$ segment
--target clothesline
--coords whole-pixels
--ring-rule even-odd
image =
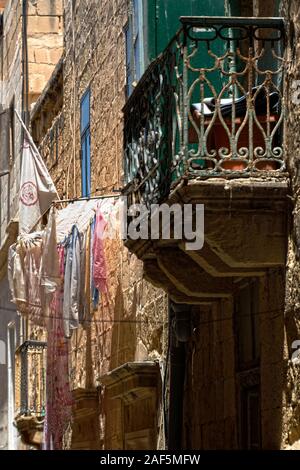
[[[45,315],[51,307],[51,299],[54,293],[63,286],[64,291],[61,296],[63,313],[59,312],[64,323],[64,331],[67,338],[71,337],[71,330],[78,328],[80,319],[88,318],[91,313],[97,308],[100,294],[107,294],[107,283],[106,266],[103,242],[104,238],[103,233],[110,225],[114,219],[113,213],[107,222],[103,215],[103,207],[105,212],[112,206],[117,208],[114,203],[116,199],[108,198],[101,204],[96,201],[77,201],[56,213],[53,206],[46,227],[43,231],[19,237],[17,243],[10,247],[9,254],[8,271],[13,301],[17,304],[19,311],[41,327],[44,323]],[[63,269],[59,270],[59,254],[63,260]]]
[[[93,318],[84,319],[81,323],[88,323],[93,324],[91,323],[99,324],[103,323],[116,324],[121,324],[125,323],[134,324],[148,324],[150,320],[149,319],[141,320],[136,320],[122,319],[118,320],[110,319],[98,319],[93,317]],[[276,318],[281,315],[284,308],[284,304],[280,308],[272,309],[261,311],[255,312],[257,313],[245,314],[241,315],[242,318],[250,317],[255,316],[269,315],[271,313],[276,313],[280,314],[272,317],[272,318]],[[213,324],[221,322],[228,320],[232,320],[232,316],[228,316],[226,317],[209,320],[202,321],[199,323],[200,325]],[[65,319],[64,317],[52,315],[43,315],[45,319]],[[164,325],[170,324],[168,320],[164,321],[156,320],[151,324],[166,324]],[[0,307],[0,311],[6,312],[7,311],[16,313],[16,309],[2,308]]]
[[[52,205],[57,205],[63,203],[70,203],[82,201],[87,201],[101,199],[115,198],[119,198],[121,195],[121,193],[117,193],[119,194],[110,194],[95,196],[90,197],[70,198],[71,199],[54,200],[52,203]]]
[[[81,326],[89,326],[96,323],[108,323],[108,319],[95,319],[95,313],[98,309],[101,298],[103,307],[109,306],[108,273],[105,254],[105,233],[112,228],[119,211],[119,194],[102,195],[65,201],[75,203],[58,210],[52,205],[46,227],[42,231],[21,235],[9,249],[8,264],[8,275],[12,298],[19,312],[37,326],[45,328],[47,332],[47,355],[45,432],[45,448],[60,449],[64,433],[71,416],[72,404],[72,397],[69,376],[70,367],[69,362],[69,342],[73,332]],[[120,318],[117,323],[144,323],[144,318],[128,320]],[[97,199],[102,201],[90,201],[90,199]],[[113,318],[109,321],[114,324]],[[61,204],[61,200],[55,202]]]

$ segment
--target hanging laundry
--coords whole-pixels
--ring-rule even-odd
[[[86,252],[87,240],[89,230],[87,229],[81,236],[81,241],[80,260],[81,272],[82,274],[80,278],[80,289],[79,302],[80,300],[79,309],[79,323],[83,323],[86,317],[86,296],[85,292],[86,274],[86,270],[85,268],[87,256]]]
[[[66,237],[70,234],[74,225],[78,226],[78,222],[82,219],[83,215],[86,214],[87,208],[89,213],[90,206],[88,201],[78,201],[73,203],[68,204],[65,208],[57,211],[57,239],[58,243],[64,241]],[[80,232],[84,232],[90,222],[88,219],[85,226],[83,223],[79,230]],[[90,217],[92,218],[95,214],[95,208]],[[93,207],[96,207],[95,201],[91,201],[93,202]]]
[[[48,222],[43,234],[43,246],[41,268],[41,290],[42,302],[45,320],[45,325],[49,317],[51,301],[56,290],[59,286],[61,282],[59,267],[59,259],[57,249],[56,209],[53,207],[50,212]]]
[[[20,234],[29,233],[35,228],[43,215],[51,206],[52,201],[58,197],[57,192],[46,166],[38,151],[26,137],[23,144],[23,151],[20,184],[19,211],[19,226]]]
[[[41,283],[44,287],[46,293],[53,293],[56,289],[60,282],[59,264],[59,260],[57,250],[57,240],[56,217],[56,211],[54,206],[50,211],[47,225],[43,233],[43,250],[42,254],[41,275]]]
[[[107,268],[105,258],[104,241],[107,230],[114,227],[110,220],[115,220],[116,209],[117,205],[114,198],[102,200],[78,201],[68,205],[65,209],[60,210],[50,209],[47,226],[43,231],[19,236],[17,243],[9,248],[8,273],[13,303],[14,301],[18,311],[40,326],[46,326],[51,301],[61,282],[63,283],[63,307],[62,314],[64,321],[64,332],[66,337],[70,338],[73,330],[79,327],[80,322],[89,321],[91,314],[97,307],[100,295],[108,292]],[[63,247],[65,254],[65,269],[63,279],[59,275],[57,246]]]
[[[19,243],[14,243],[16,244],[11,245],[8,252],[8,278],[11,294],[11,301],[16,304],[17,310],[21,313],[27,314],[27,299],[25,287],[24,258],[25,254],[22,250],[23,246]]]
[[[69,380],[68,353],[68,341],[65,337],[64,333],[63,310],[64,290],[63,283],[65,264],[65,249],[62,245],[58,247],[59,266],[61,281],[60,287],[56,292],[50,308],[50,316],[48,325],[47,358],[47,364],[46,387],[47,392],[46,403],[46,414],[44,428],[44,450],[58,450],[62,449],[62,443],[64,434],[72,418],[72,397]]]
[[[92,306],[93,310],[96,310],[99,300],[99,291],[97,287],[95,287],[94,280],[94,254],[93,250],[90,250],[90,287]],[[91,224],[91,246],[93,246],[95,235],[95,234],[96,217],[95,216]]]
[[[55,209],[53,208],[50,212],[48,224],[43,232],[37,232],[30,234],[19,236],[16,244],[12,245],[9,250],[8,265],[8,275],[10,288],[13,302],[15,303],[18,311],[29,319],[35,324],[41,326],[45,326],[48,315],[49,305],[60,281],[59,275],[58,258],[56,251],[56,236]]]
[[[96,218],[92,251],[93,253],[93,281],[95,286],[99,291],[101,293],[107,293],[107,271],[105,258],[104,247],[104,235],[106,224],[107,224],[103,216],[99,207],[98,208],[96,214]]]
[[[41,270],[42,248],[42,234],[37,232],[29,235],[19,236],[17,243],[11,246],[9,250],[8,271],[8,275],[12,299],[16,306],[18,311],[27,317],[36,324],[42,326],[45,324],[41,314],[42,310]]]
[[[44,326],[44,322],[42,316],[42,302],[41,279],[41,265],[42,243],[42,235],[38,235],[33,238],[23,238],[20,243],[25,245],[24,267],[26,275],[26,289],[28,308],[28,316],[31,321],[37,325]]]
[[[83,239],[84,243],[82,250],[84,254],[82,259],[84,272],[85,273],[82,285],[83,286],[82,297],[82,301],[83,311],[82,313],[83,323],[90,320],[91,306],[91,239],[92,241],[91,225],[89,225],[86,231]]]
[[[79,322],[80,289],[80,237],[78,229],[74,224],[70,237],[69,236],[65,245],[66,253],[64,284],[64,290],[63,313],[65,337],[70,338],[73,330],[79,327]]]
[[[80,201],[69,204],[67,208],[56,211],[53,207],[50,211],[46,228],[41,232],[22,235],[9,250],[8,273],[12,299],[16,304],[17,310],[35,323],[46,328],[47,336],[46,413],[44,431],[45,449],[61,449],[64,434],[72,416],[72,396],[69,383],[68,350],[69,340],[74,329],[78,328],[81,323],[90,322],[99,300],[99,295],[108,293],[108,284],[104,242],[108,227],[114,229],[110,220],[112,212],[116,212],[115,199],[110,200],[96,201]]]

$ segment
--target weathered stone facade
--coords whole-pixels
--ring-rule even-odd
[[[50,3],[44,0],[28,2],[27,17],[28,79],[28,90],[25,91],[22,63],[24,52],[24,43],[22,36],[23,14],[20,0],[12,0],[6,2],[3,14],[3,34],[1,40],[2,53],[1,68],[1,104],[3,109],[17,109],[20,114],[22,110],[22,97],[24,93],[28,94],[28,106],[32,105],[36,100],[50,77],[62,53],[62,1],[58,0]],[[22,142],[21,125],[11,112],[14,126],[13,144],[10,149],[9,174],[1,178],[1,233],[0,239],[2,244],[5,239],[6,229],[10,221],[17,217],[18,205],[18,197],[20,174],[20,157]]]
[[[1,1],[0,7],[3,23],[3,29],[0,39],[0,53],[1,57],[0,66],[0,103],[1,111],[7,111],[8,119],[4,122],[7,126],[6,135],[9,147],[7,156],[3,150],[6,141],[1,143],[2,149],[1,157],[7,159],[7,165],[1,160],[1,171],[8,169],[9,173],[0,177],[0,296],[1,300],[0,311],[0,339],[11,349],[7,351],[11,356],[10,380],[14,381],[14,350],[26,337],[20,333],[20,318],[16,316],[15,307],[10,301],[7,276],[7,254],[9,246],[14,243],[18,234],[18,207],[22,143],[23,136],[20,124],[14,113],[15,108],[21,116],[27,96],[29,107],[35,102],[48,80],[62,52],[62,0],[54,0],[50,2],[43,0],[28,0],[26,12],[28,67],[28,90],[26,90],[26,71],[23,67],[26,63],[25,54],[24,27],[25,23],[22,8],[22,2],[18,0]],[[1,415],[0,422],[1,448],[14,448],[17,444],[12,418],[13,412],[13,383],[10,384],[11,388],[7,391],[8,373],[7,364],[0,366],[1,381],[3,385],[0,402]],[[10,347],[7,342],[8,334],[12,335]],[[11,422],[9,432],[7,428],[7,419]]]
[[[281,13],[285,20],[287,37],[287,66],[285,80],[285,95],[287,106],[287,116],[285,126],[285,149],[291,185],[291,210],[288,234],[288,249],[287,253],[284,320],[285,332],[284,336],[285,340],[284,355],[286,362],[286,380],[284,388],[283,417],[284,424],[283,429],[283,443],[295,449],[299,448],[300,435],[299,380],[299,365],[295,365],[290,359],[299,346],[293,342],[299,341],[300,333],[299,310],[299,220],[299,130],[299,103],[297,91],[298,86],[296,81],[299,80],[299,42],[300,38],[299,23],[299,2],[282,0],[281,5]]]
[[[70,366],[73,395],[73,421],[64,446],[73,449],[144,449],[164,447],[162,404],[161,364],[170,361],[167,344],[170,331],[167,292],[173,301],[189,305],[190,336],[183,341],[175,340],[175,347],[182,353],[183,393],[177,410],[183,409],[180,446],[189,449],[236,449],[246,447],[240,417],[245,413],[241,398],[246,390],[250,390],[250,399],[256,400],[258,389],[260,399],[259,446],[264,449],[300,448],[299,366],[291,360],[300,332],[299,307],[299,176],[298,165],[299,143],[299,104],[293,100],[295,80],[299,79],[300,10],[297,0],[282,0],[282,15],[286,22],[288,43],[285,94],[288,110],[285,126],[285,154],[290,178],[289,195],[277,186],[271,196],[273,180],[204,183],[197,199],[206,201],[209,215],[207,232],[214,240],[216,249],[195,255],[179,253],[172,247],[143,263],[127,250],[120,239],[106,240],[105,251],[108,265],[109,297],[101,300],[98,311],[94,313],[91,323],[75,331],[71,340]],[[62,198],[75,198],[81,196],[80,129],[80,102],[87,88],[91,93],[91,139],[92,195],[111,194],[123,186],[123,106],[125,102],[125,50],[124,29],[128,13],[128,0],[81,0],[63,3],[30,0],[28,9],[29,85],[32,133]],[[17,109],[21,109],[21,17],[7,9],[4,26],[9,29],[10,44],[19,44],[16,49],[4,46],[5,61],[10,67],[2,70],[3,81],[12,85],[2,89],[3,107],[9,106],[14,95]],[[16,233],[15,224],[5,233],[7,223],[17,216],[17,192],[19,177],[19,158],[15,158],[9,176],[3,177],[1,185],[1,243],[6,246],[14,240]],[[245,296],[244,315],[251,318],[251,328],[257,328],[254,344],[260,353],[252,366],[246,367],[240,364],[240,348],[247,348],[251,339],[249,322],[240,328],[237,310],[241,288],[252,283],[257,287],[257,298]],[[242,2],[245,11],[258,16],[274,16],[274,1]],[[1,307],[9,313],[10,304],[2,294],[7,288],[5,280],[0,283]],[[16,124],[15,154],[20,155],[21,132]],[[29,334],[33,338],[40,338],[41,332],[34,327]],[[64,55],[60,58],[62,31],[64,36]],[[184,186],[178,192],[184,198],[189,189]],[[146,278],[156,286],[164,285],[165,292],[151,285]],[[219,214],[214,214],[217,199]],[[229,257],[235,261],[235,266],[230,266]],[[247,309],[255,303],[251,315]],[[15,2],[16,13],[20,4]]]
[[[123,245],[122,239],[105,241],[105,251],[108,267],[109,301],[102,300],[99,309],[94,315],[91,325],[74,332],[71,341],[70,367],[75,400],[74,421],[70,446],[74,448],[101,448],[112,449],[157,447],[161,425],[160,374],[156,375],[157,385],[148,396],[138,396],[129,403],[116,392],[117,398],[104,391],[107,373],[130,362],[159,361],[166,356],[168,300],[165,293],[153,287],[143,279],[143,265]],[[91,94],[91,153],[92,195],[111,194],[122,187],[123,137],[123,121],[122,108],[125,102],[125,42],[123,30],[128,14],[128,1],[102,2],[100,9],[98,2],[79,0],[72,11],[72,2],[66,3],[64,14],[64,56],[61,68],[55,72],[32,112],[31,120],[33,136],[40,148],[61,197],[77,197],[81,196],[80,135],[80,100],[89,86]],[[127,431],[130,435],[125,436],[123,418],[124,412],[128,414]],[[91,408],[79,404],[90,402],[80,397],[90,396]],[[116,387],[121,389],[124,385],[121,379]],[[98,412],[95,406],[95,400],[99,400]],[[135,416],[140,416],[140,421],[135,420]]]
[[[177,432],[183,434],[183,445],[189,448],[202,447],[207,449],[224,448],[248,448],[280,449],[299,446],[298,373],[294,355],[299,334],[297,315],[298,270],[297,265],[297,215],[292,222],[290,201],[294,201],[297,209],[297,133],[297,113],[293,101],[293,80],[297,79],[297,36],[298,4],[287,1],[282,11],[287,23],[287,33],[290,43],[287,50],[288,70],[284,97],[288,105],[289,117],[285,124],[285,141],[284,156],[293,181],[291,195],[287,173],[277,180],[267,177],[232,180],[196,176],[188,172],[166,197],[169,202],[203,203],[205,207],[205,243],[202,251],[195,253],[185,251],[180,242],[177,251],[175,242],[137,243],[132,239],[127,245],[143,262],[148,279],[167,290],[173,301],[200,306],[187,308],[194,331],[185,348],[173,347],[180,360],[184,375],[181,381],[185,389],[183,408],[183,426],[178,422]],[[254,16],[275,17],[278,2],[255,1],[246,5]],[[244,351],[251,343],[257,354],[254,361],[241,361]],[[256,283],[258,292],[247,297],[240,285],[250,285]],[[254,304],[253,326],[242,324],[250,316]],[[138,92],[147,94],[148,76]],[[251,443],[251,426],[257,440]],[[174,368],[179,368],[177,355]],[[180,273],[177,268],[180,259]]]
[[[227,299],[212,303],[208,306],[194,306],[192,312],[193,335],[186,346],[186,374],[182,437],[185,448],[238,448],[242,446],[239,427],[241,383],[253,380],[261,389],[261,447],[266,448],[284,448],[295,445],[299,439],[298,432],[297,380],[298,368],[291,362],[292,342],[297,339],[299,325],[295,313],[297,290],[297,266],[295,242],[296,235],[290,237],[287,270],[274,269],[259,278],[259,310],[257,314],[260,333],[260,370],[257,376],[255,370],[249,376],[239,371],[237,363],[237,345],[234,295]],[[53,109],[56,98],[48,106],[39,102],[33,113],[33,132],[62,196],[73,197],[80,195],[80,100],[87,87],[91,88],[92,193],[108,193],[122,185],[122,107],[124,103],[125,67],[125,50],[123,28],[126,22],[127,5],[125,1],[115,3],[107,2],[99,10],[95,2],[76,2],[75,11],[67,7],[65,13],[65,53],[63,65],[63,89],[57,95],[63,94],[63,107],[53,113],[42,131],[38,131],[44,109]],[[129,361],[162,358],[166,334],[166,297],[143,280],[143,266],[116,241],[107,246],[111,285],[110,290],[111,306],[102,305],[95,317],[98,321],[102,318],[106,323],[93,323],[91,329],[81,330],[73,336],[72,367],[73,387],[78,394],[93,393],[97,377],[107,388],[106,394],[99,390],[99,441],[89,442],[92,447],[125,448],[121,414],[125,410],[124,399],[112,399],[111,395],[118,396],[118,375],[110,374],[112,370]],[[88,446],[85,436],[91,414],[87,411],[80,426],[79,413],[74,426],[73,448]],[[291,168],[297,168],[293,160],[297,154],[297,141],[288,137],[297,131],[287,129],[286,152]],[[53,129],[57,120],[64,122],[59,133],[58,160],[52,165]],[[253,2],[254,15],[272,16],[274,4]],[[290,57],[288,77],[297,78],[295,57]],[[296,19],[297,13],[295,5],[283,13]],[[291,109],[290,122],[295,122],[296,110]],[[143,323],[117,323],[121,320],[132,320]],[[97,427],[97,412],[92,419]],[[149,406],[142,402],[134,408]],[[261,250],[261,260],[266,255]]]
[[[223,449],[237,449],[243,447],[240,441],[240,430],[237,425],[241,411],[239,407],[239,397],[243,383],[249,380],[260,382],[261,406],[261,446],[265,449],[278,449],[287,445],[287,430],[291,431],[288,414],[285,407],[293,407],[287,392],[291,384],[287,368],[287,360],[283,349],[285,332],[283,316],[284,276],[282,271],[272,271],[266,276],[259,279],[259,309],[257,313],[260,335],[260,367],[251,371],[239,371],[237,351],[237,321],[235,314],[233,299],[221,300],[210,307],[194,307],[192,312],[193,336],[188,346],[187,359],[188,369],[185,387],[184,440],[186,448]],[[193,409],[188,405],[194,403]]]

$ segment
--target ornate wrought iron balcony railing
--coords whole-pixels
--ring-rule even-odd
[[[280,175],[285,169],[282,144],[285,107],[283,95],[284,52],[284,24],[282,18],[181,17],[182,27],[163,53],[149,66],[124,108],[125,126],[124,130],[126,193],[131,194],[136,202],[153,203],[162,200],[168,193],[172,184],[183,177],[202,178],[222,176],[231,177],[262,176],[267,174]]]
[[[46,389],[46,352],[47,344],[44,342],[29,340],[23,343],[16,351],[15,358],[15,410],[16,418],[22,416],[33,416],[39,418],[45,417]]]

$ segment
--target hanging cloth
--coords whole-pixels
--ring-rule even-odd
[[[92,250],[93,262],[93,282],[96,289],[101,293],[107,293],[107,270],[105,257],[104,246],[104,237],[105,229],[107,224],[101,212],[100,208],[98,208],[96,214],[95,226],[93,242]]]
[[[76,225],[74,225],[70,236],[67,241],[65,246],[66,248],[65,273],[64,280],[64,290],[63,313],[65,337],[70,338],[73,330],[79,327],[80,287],[80,275],[81,277],[80,268],[80,235]]]
[[[47,364],[46,387],[47,392],[46,403],[46,415],[44,427],[44,446],[45,450],[61,450],[64,434],[72,418],[72,395],[70,390],[68,360],[68,341],[65,337],[64,333],[63,310],[63,296],[64,298],[63,281],[55,294],[50,307],[50,316],[47,331],[48,335],[47,348]],[[58,252],[61,281],[63,280],[64,274],[64,262],[65,250],[63,246],[58,246]]]

